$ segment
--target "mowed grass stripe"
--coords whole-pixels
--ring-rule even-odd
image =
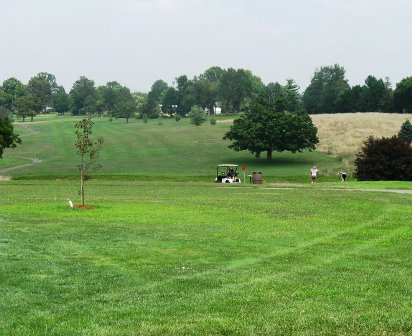
[[[217,334],[228,333],[253,334],[300,333],[321,334],[352,333],[365,334],[391,332],[401,334],[411,331],[411,295],[410,246],[411,226],[406,219],[411,217],[410,195],[320,190],[316,188],[298,188],[291,190],[269,190],[261,188],[217,188],[211,183],[178,183],[110,182],[90,181],[87,188],[91,203],[97,207],[91,211],[71,211],[64,198],[78,187],[69,181],[21,182],[3,183],[0,196],[7,195],[0,217],[7,220],[1,223],[2,268],[0,272],[1,290],[5,294],[0,312],[0,325],[4,331],[18,330],[22,333],[87,334]]]

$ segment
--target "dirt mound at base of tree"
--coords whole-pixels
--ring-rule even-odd
[[[92,206],[82,205],[75,205],[74,204],[73,209],[91,210],[96,208]]]

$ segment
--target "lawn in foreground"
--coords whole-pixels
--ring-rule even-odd
[[[0,183],[1,210],[0,215],[0,329],[3,334],[42,335],[99,335],[232,334],[410,334],[412,330],[412,273],[411,269],[412,225],[411,195],[339,190],[323,190],[321,185],[284,190],[242,186],[238,187],[214,184],[121,182],[90,181],[88,185],[87,196],[94,210],[68,210],[66,198],[76,194],[77,185],[69,181],[13,181]]]

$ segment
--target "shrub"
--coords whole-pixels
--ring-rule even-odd
[[[216,125],[216,118],[212,117],[210,119],[210,124],[212,125]]]
[[[199,106],[196,105],[192,107],[188,115],[190,119],[190,123],[196,126],[198,126],[204,123],[206,119],[206,115],[203,109]]]
[[[355,171],[354,175],[360,180],[391,180],[412,181],[412,147],[406,142],[396,136],[389,138],[384,137],[379,139],[369,136],[364,142],[360,152],[357,153],[355,161]]]
[[[410,121],[408,120],[406,120],[402,125],[398,135],[399,138],[410,143],[412,142],[412,125]]]

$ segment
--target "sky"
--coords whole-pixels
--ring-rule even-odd
[[[193,78],[213,66],[249,69],[266,84],[273,82],[285,84],[287,79],[294,79],[303,91],[309,85],[316,68],[338,64],[344,67],[350,85],[362,85],[368,74],[384,79],[388,76],[394,88],[401,79],[412,75],[412,27],[410,19],[412,0],[184,0],[0,0],[0,83],[11,77],[15,77],[24,83],[41,71],[55,75],[58,83],[68,91],[81,75],[94,80],[97,87],[114,80],[136,92],[148,92],[155,80],[162,79],[172,86],[177,76],[184,75]]]

